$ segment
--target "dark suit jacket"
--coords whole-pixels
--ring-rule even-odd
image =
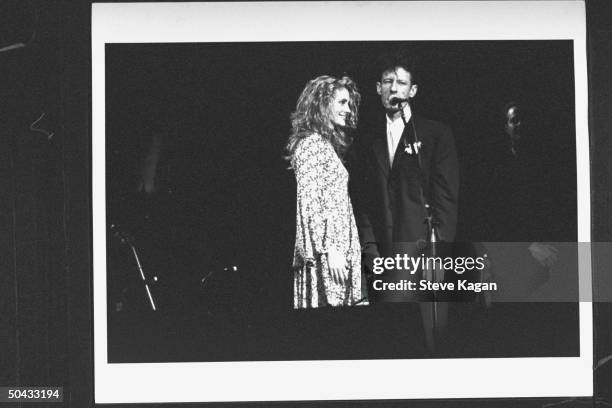
[[[368,252],[373,252],[383,256],[394,256],[398,243],[413,244],[420,239],[426,239],[425,211],[421,199],[419,185],[421,176],[424,181],[426,199],[433,207],[436,218],[439,222],[439,235],[442,240],[449,241],[454,240],[456,225],[459,180],[457,156],[452,134],[449,128],[441,123],[413,115],[405,129],[395,155],[393,167],[390,167],[387,143],[385,118],[381,116],[376,126],[361,132],[351,159],[352,181],[351,187],[361,242]],[[414,130],[422,144],[420,153],[423,171],[419,171],[418,158],[405,152],[405,142],[414,142]]]

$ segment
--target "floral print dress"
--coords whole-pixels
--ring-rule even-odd
[[[292,166],[295,171],[297,188],[296,237],[293,266],[294,274],[294,308],[302,308],[332,306],[348,306],[358,303],[363,304],[361,285],[361,249],[352,206],[348,193],[348,173],[331,144],[318,134],[312,134],[301,140],[295,150],[292,162]],[[327,261],[327,253],[332,246],[345,255],[348,272],[348,283],[335,283],[331,277]]]

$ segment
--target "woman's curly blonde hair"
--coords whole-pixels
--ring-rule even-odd
[[[361,98],[355,82],[347,76],[337,78],[330,76],[320,76],[307,83],[297,102],[296,110],[291,115],[292,130],[286,147],[287,153],[286,159],[291,161],[299,141],[315,132],[330,142],[341,159],[352,142],[352,137],[347,133],[346,129],[355,129],[358,121],[358,110]],[[350,112],[347,116],[345,128],[340,128],[332,123],[331,106],[333,102],[335,93],[338,89],[346,89],[349,93],[349,106]]]

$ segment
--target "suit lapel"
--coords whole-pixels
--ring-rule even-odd
[[[381,121],[383,126],[379,126],[378,132],[376,133],[372,147],[378,163],[383,172],[384,176],[388,178],[389,174],[392,170],[389,158],[387,139],[386,121]],[[393,169],[395,169],[404,154],[405,144],[408,143],[412,143],[415,141],[414,128],[418,129],[419,119],[413,112],[411,118],[403,132],[394,157]],[[423,135],[418,134],[419,139],[424,145],[426,144],[422,139]]]
[[[394,159],[393,163],[391,167],[391,172],[394,172],[398,168],[399,164],[403,157],[407,145],[413,141],[412,136],[413,132],[411,132],[411,123],[408,121],[408,125],[404,127],[400,140],[398,144],[394,155]]]
[[[416,126],[414,115],[413,114],[405,127],[395,152],[393,164],[391,170],[393,172],[401,165],[400,162],[406,160],[416,160],[416,153],[407,153],[406,149],[409,144],[412,148],[412,145],[415,141],[414,129]]]
[[[372,147],[377,161],[385,177],[388,177],[390,169],[390,165],[386,133],[386,122],[382,121],[382,127],[379,127],[378,131],[374,138],[374,142]]]

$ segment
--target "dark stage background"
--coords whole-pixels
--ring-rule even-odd
[[[477,42],[352,43],[109,44],[106,48],[107,80],[107,221],[132,234],[146,272],[157,276],[158,313],[147,313],[145,295],[133,260],[114,235],[108,234],[109,358],[110,362],[257,360],[427,357],[419,337],[420,322],[411,305],[380,305],[349,310],[292,311],[292,276],[290,271],[295,231],[295,179],[281,155],[290,129],[289,116],[306,81],[322,74],[349,75],[358,83],[363,96],[361,122],[380,120],[383,114],[375,88],[378,74],[374,56],[400,48],[419,56],[419,89],[413,109],[423,115],[449,124],[454,131],[460,161],[461,183],[458,241],[576,241],[576,177],[572,41],[481,41]],[[578,316],[577,305],[497,305],[488,312],[468,303],[453,306],[455,332],[443,356],[451,357],[578,356]],[[524,135],[531,147],[536,146],[538,165],[525,168],[508,182],[503,154],[506,150],[504,105],[513,100],[522,108]],[[154,192],[143,193],[141,169],[154,148],[160,150]],[[356,134],[360,141],[372,136]]]
[[[91,68],[90,3],[61,0],[55,2],[32,1],[2,1],[1,47],[22,43],[25,47],[3,51],[0,55],[2,70],[2,135],[3,147],[0,151],[1,177],[0,277],[0,301],[2,306],[0,384],[5,385],[64,385],[65,401],[53,406],[78,407],[93,406],[93,350],[91,269],[91,203],[90,148]],[[609,114],[612,108],[610,73],[612,69],[612,4],[606,0],[586,0],[589,89],[589,123],[591,160],[592,240],[597,241],[612,241],[611,144],[612,121]],[[308,402],[278,402],[277,407],[314,406],[355,407],[540,407],[559,399],[529,399],[471,400]],[[594,359],[603,361],[612,351],[611,308],[609,303],[595,303],[594,308]],[[594,371],[597,396],[611,400],[612,368],[609,361]],[[52,138],[29,129],[43,111],[47,114],[40,127],[55,132]],[[462,87],[458,81],[454,86],[470,96],[465,105],[481,102],[471,96],[477,90],[468,84]],[[422,87],[419,96],[419,109],[423,108],[424,100],[433,96]],[[514,77],[508,77],[507,82],[500,80],[494,85],[509,89]],[[271,403],[227,404],[234,406],[265,407]],[[216,406],[220,404],[186,404],[186,406]],[[293,87],[296,93],[307,77]],[[294,69],[309,60],[302,57]],[[139,357],[130,345],[130,356]],[[134,328],[127,334],[134,335],[139,328]],[[601,277],[595,274],[594,286]],[[477,66],[479,61],[466,61]]]

